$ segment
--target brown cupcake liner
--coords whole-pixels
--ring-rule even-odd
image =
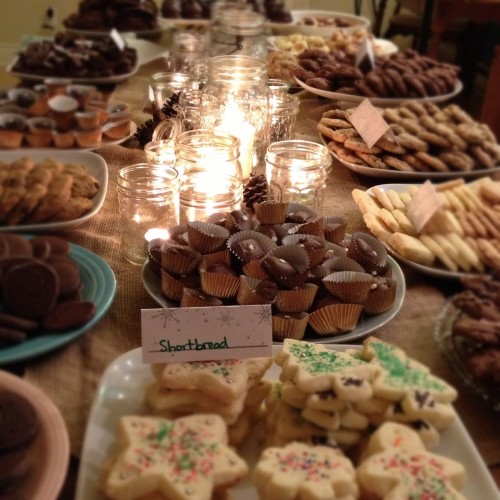
[[[237,295],[236,300],[239,305],[250,305],[271,304],[275,302],[276,296],[272,297],[265,297],[258,292],[258,285],[263,281],[260,279],[258,279],[241,275],[240,278],[240,284]]]
[[[334,257],[327,260],[322,263],[321,266],[328,270],[330,274],[334,272],[345,271],[364,272],[364,268],[358,263],[349,257],[344,256],[342,257]]]
[[[309,315],[309,323],[314,330],[319,335],[328,335],[345,333],[353,330],[356,326],[363,307],[361,304],[343,303],[328,305],[315,311]]]
[[[200,280],[198,275],[193,274],[182,278],[178,278],[162,269],[161,272],[161,291],[164,296],[169,299],[178,302],[181,300],[182,292],[184,288],[199,288],[200,284]]]
[[[201,258],[201,254],[195,250],[194,256],[192,257],[180,254],[175,254],[167,252],[163,248],[161,256],[161,265],[163,269],[171,273],[182,275],[188,275],[195,271]]]
[[[167,229],[170,235],[170,240],[172,240],[179,244],[184,245],[189,245],[188,238],[187,227],[186,223],[181,225],[178,225]]]
[[[260,264],[261,260],[260,258],[259,260],[255,260],[247,263],[243,266],[242,271],[245,276],[262,280],[269,277],[262,268]]]
[[[299,202],[289,202],[287,209],[287,219],[298,213],[303,213],[307,214],[308,219],[316,219],[318,216],[317,212],[309,206]]]
[[[311,308],[318,289],[317,285],[310,283],[306,283],[303,288],[298,288],[290,290],[278,290],[275,303],[276,309],[280,312],[288,313],[301,312],[306,312]]]
[[[308,255],[309,259],[309,266],[313,267],[319,264],[323,261],[325,257],[327,252],[326,243],[327,243],[325,239],[321,237],[312,235],[299,234],[288,235],[282,239],[282,243],[284,246],[291,245],[296,245],[303,246],[299,242],[305,238],[311,238],[317,241],[323,245],[323,248],[311,249],[304,247]]]
[[[265,235],[256,231],[252,230],[245,230],[231,235],[227,241],[227,247],[234,258],[240,263],[244,265],[245,263],[236,252],[232,250],[232,246],[236,243],[244,240],[251,239],[255,240],[261,247],[264,252],[264,255],[272,251],[277,248],[277,244],[271,239]],[[255,260],[258,260],[262,257],[260,257]]]
[[[333,216],[325,218],[324,237],[327,241],[333,243],[337,243],[343,240],[345,237],[348,221],[344,216]],[[336,226],[338,227],[331,227]]]
[[[291,264],[297,271],[297,273],[289,276],[280,276],[274,275],[270,277],[282,287],[290,289],[302,286],[306,281],[308,276],[309,260],[308,255],[304,248],[296,245],[279,246],[267,255],[269,255],[285,261]]]
[[[308,322],[309,316],[306,312],[293,315],[273,315],[272,320],[272,333],[274,338],[282,340],[282,339],[289,338],[297,340],[301,340],[304,336]]]
[[[280,242],[282,241],[284,237],[294,234],[295,229],[297,228],[297,224],[291,223],[286,223],[279,225],[275,226],[276,229],[276,233],[278,237]]]
[[[200,272],[201,290],[208,295],[222,299],[235,297],[237,295],[240,282],[239,276],[214,272],[208,272],[202,269]]]
[[[377,238],[362,232],[356,232],[351,236],[351,240],[348,247],[347,255],[355,260],[362,265],[366,272],[371,272],[377,269],[379,269],[385,266],[387,262],[387,250]],[[359,239],[367,243],[375,253],[373,256],[369,255],[360,249],[356,239]]]
[[[322,237],[324,236],[324,219],[321,217],[308,221],[302,224],[297,225],[293,233],[298,233],[305,234]]]
[[[285,223],[288,206],[288,202],[283,202],[265,201],[265,202],[254,204],[253,208],[255,212],[257,218],[261,224],[281,224]]]
[[[343,257],[347,256],[347,248],[345,248],[345,247],[335,243],[327,242],[326,246],[327,250],[327,253],[325,257],[325,260],[329,258],[338,257]]]
[[[396,294],[397,285],[395,280],[389,278],[383,281],[388,285],[388,288],[382,288],[376,287],[370,291],[367,299],[363,303],[365,313],[372,315],[376,315],[381,314],[389,310],[394,305]]]
[[[229,230],[231,234],[241,231],[246,230],[255,230],[262,224],[259,220],[251,214],[245,212],[241,210],[235,210],[226,214],[225,227]]]
[[[180,307],[209,307],[220,306],[224,303],[218,298],[206,295],[196,290],[189,288],[183,288],[180,303]]]
[[[211,253],[202,255],[199,264],[199,269],[205,269],[213,264],[221,263],[225,264],[229,266],[231,263],[230,254],[227,249],[223,249],[216,252]]]
[[[187,228],[190,245],[201,253],[203,254],[212,253],[217,251],[223,249],[230,234],[228,230],[225,228],[215,224],[201,221],[192,221],[187,224]]]
[[[365,301],[368,296],[373,281],[373,277],[366,273],[351,271],[339,271],[328,275],[323,280],[323,282],[330,293],[335,297],[347,303],[361,303]]]

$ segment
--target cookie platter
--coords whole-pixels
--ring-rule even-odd
[[[7,163],[13,162],[24,157],[29,157],[35,162],[40,162],[49,158],[62,163],[78,164],[84,167],[90,175],[98,181],[99,186],[95,195],[91,198],[92,205],[91,209],[80,217],[70,220],[58,222],[52,222],[48,221],[36,223],[26,223],[14,225],[0,225],[0,232],[28,232],[32,233],[41,232],[53,232],[62,231],[76,227],[86,222],[96,215],[103,206],[107,191],[108,185],[108,171],[106,162],[101,156],[89,151],[30,150],[6,151],[0,152],[0,161]]]
[[[142,397],[138,396],[142,394],[146,385],[153,380],[150,366],[142,363],[142,350],[138,348],[122,355],[110,364],[103,375],[90,413],[84,440],[77,485],[76,500],[105,500],[100,490],[100,475],[105,462],[115,449],[115,436],[118,420],[123,415],[137,415],[146,414],[146,407]],[[467,482],[462,494],[469,498],[498,498],[497,490],[491,477],[467,431],[458,417],[441,435],[440,444],[431,451],[449,458],[459,459],[467,471]],[[250,438],[241,446],[241,454],[251,469],[259,454],[254,436],[251,432]],[[249,479],[233,490],[235,498],[239,500],[258,500],[258,494]],[[279,366],[273,365],[268,371],[265,378],[269,380],[277,379],[279,375]],[[344,350],[353,346],[335,345],[327,348],[337,350]],[[280,350],[280,346],[273,346],[273,355]]]
[[[0,348],[0,365],[12,363],[29,359],[51,351],[71,342],[85,333],[101,320],[113,302],[116,291],[116,280],[113,272],[107,263],[94,253],[78,245],[70,243],[70,252],[69,257],[78,265],[81,282],[83,286],[83,300],[93,302],[96,308],[95,315],[83,326],[70,331],[60,332],[38,332],[23,342],[13,346]],[[21,235],[31,240],[32,235]]]
[[[66,476],[70,455],[68,432],[63,418],[58,409],[44,393],[34,386],[21,378],[4,371],[0,371],[0,390],[11,392],[25,398],[35,411],[38,418],[39,426],[37,434],[29,447],[29,458],[33,468],[25,483],[21,486],[20,491],[24,498],[40,500],[50,498],[57,498],[62,488]]]
[[[393,258],[389,257],[388,262],[392,269],[392,278],[397,282],[397,288],[396,297],[393,306],[387,311],[379,315],[361,317],[356,327],[351,332],[343,334],[326,336],[318,336],[306,335],[305,340],[309,342],[316,343],[339,344],[345,342],[355,341],[365,337],[370,333],[380,328],[387,323],[398,313],[404,302],[405,290],[405,279],[401,268]],[[142,268],[142,282],[149,295],[162,307],[177,307],[177,305],[164,296],[161,291],[161,281],[159,275],[152,270],[147,260]]]

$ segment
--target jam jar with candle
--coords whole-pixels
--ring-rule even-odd
[[[200,108],[201,124],[203,128],[234,134],[240,140],[240,152],[239,157],[241,165],[243,180],[248,179],[253,170],[264,163],[264,158],[269,140],[269,129],[268,122],[270,91],[267,85],[267,72],[266,63],[258,58],[241,55],[226,55],[213,57],[209,62],[209,80],[202,90]]]
[[[269,186],[268,197],[271,201],[288,202],[297,202],[310,207],[318,214],[322,213],[326,187],[326,182],[331,165],[331,158],[328,150],[325,146],[308,141],[300,140],[287,140],[270,144],[266,154],[266,178]]]

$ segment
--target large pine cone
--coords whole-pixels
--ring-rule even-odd
[[[261,174],[259,175],[251,174],[251,176],[248,180],[244,186],[243,191],[243,199],[244,205],[248,208],[252,210],[254,203],[261,203],[267,200],[268,189],[267,182],[265,175]]]

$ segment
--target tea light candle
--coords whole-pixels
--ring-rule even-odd
[[[160,228],[153,228],[146,231],[145,235],[145,239],[148,243],[153,240],[156,239],[166,240],[169,239],[170,235],[168,229]]]

